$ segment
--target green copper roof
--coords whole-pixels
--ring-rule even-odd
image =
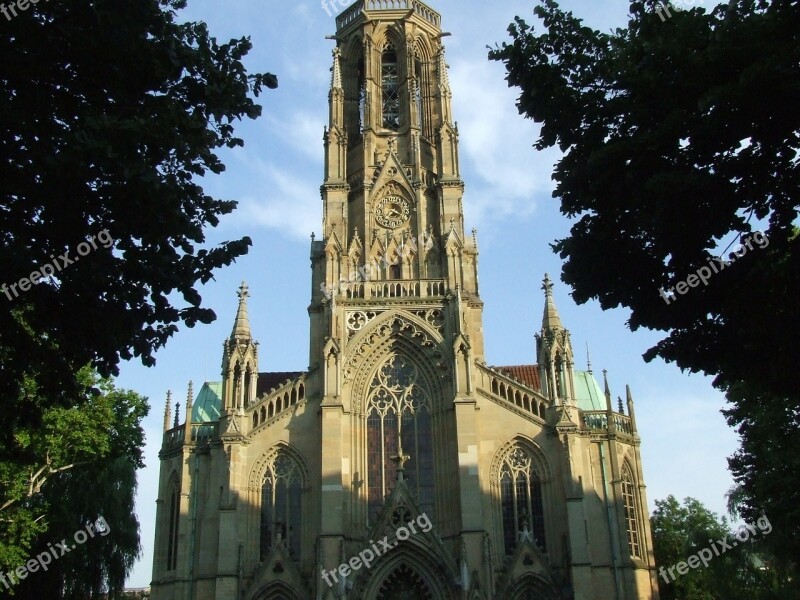
[[[192,422],[197,423],[204,422],[218,421],[220,416],[222,386],[222,382],[208,382],[204,383],[193,404],[192,417]]]
[[[606,410],[606,405],[605,396],[602,388],[590,371],[579,371],[575,370],[574,375],[576,401],[578,408],[585,411],[598,410]]]

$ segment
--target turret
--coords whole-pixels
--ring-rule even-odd
[[[543,393],[548,396],[553,404],[574,404],[575,397],[573,372],[574,360],[569,331],[564,327],[556,306],[553,294],[553,283],[546,273],[542,287],[545,293],[545,300],[541,330],[536,336],[537,348],[537,360],[539,364]]]
[[[246,283],[242,282],[238,292],[239,303],[231,334],[228,340],[223,344],[224,348],[222,364],[223,390],[223,397],[224,413],[240,412],[250,403],[254,401],[257,383],[258,367],[257,353],[258,345],[252,338],[247,307],[247,300],[249,293]]]

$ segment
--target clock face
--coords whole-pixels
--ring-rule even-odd
[[[377,204],[375,208],[375,214],[377,222],[384,227],[393,228],[398,227],[408,221],[410,214],[410,208],[407,200],[399,196],[393,195],[389,195],[381,199]]]

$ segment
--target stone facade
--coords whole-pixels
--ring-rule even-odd
[[[183,424],[167,399],[161,460],[152,588],[152,600],[463,599],[653,600],[658,596],[634,408],[630,392],[614,408],[607,382],[603,390],[590,370],[576,370],[569,333],[558,316],[550,280],[545,276],[543,325],[536,337],[536,364],[493,368],[485,362],[476,234],[465,234],[458,149],[439,14],[418,0],[362,0],[337,17],[322,189],[324,231],[311,245],[310,368],[306,372],[259,373],[258,346],[250,331],[244,283],[232,333],[224,345],[221,382],[204,384],[196,397],[190,385]]]

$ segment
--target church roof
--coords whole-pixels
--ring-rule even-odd
[[[192,422],[196,423],[216,421],[219,420],[220,414],[222,390],[222,382],[205,382],[194,401],[192,408]]]
[[[529,365],[501,366],[495,368],[501,372],[537,391],[541,391],[541,385],[538,365]]]
[[[288,380],[292,380],[303,374],[305,372],[260,372],[258,375],[258,379],[256,393],[256,397],[259,398],[264,394],[268,393],[272,389],[280,386]]]
[[[582,371],[574,370],[574,378],[576,401],[578,408],[585,411],[598,410],[606,410],[606,405],[605,396],[602,388],[594,377],[592,371]]]
[[[220,417],[222,392],[222,382],[205,382],[197,395],[192,408],[192,422],[199,423],[218,421]],[[258,374],[258,381],[256,397],[260,397],[289,380],[299,377],[304,372],[266,372]]]

